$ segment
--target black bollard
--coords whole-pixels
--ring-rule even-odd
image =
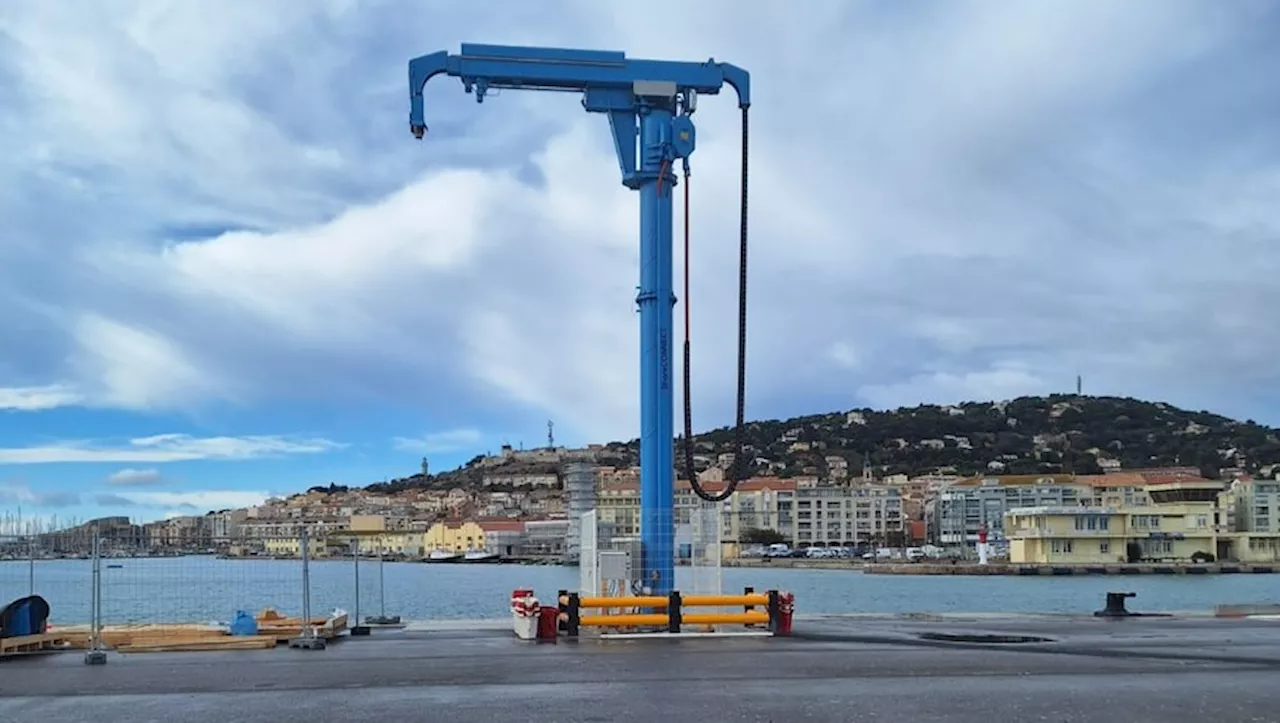
[[[1126,610],[1125,599],[1136,597],[1136,593],[1130,592],[1108,592],[1106,595],[1106,604],[1104,609],[1094,613],[1095,617],[1121,618],[1137,615]]]

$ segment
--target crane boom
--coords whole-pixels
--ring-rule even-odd
[[[588,94],[583,102],[589,112],[631,109],[635,105],[624,95],[605,95],[599,91],[632,91],[635,83],[649,81],[675,84],[676,93],[718,94],[726,82],[737,91],[740,107],[745,108],[750,105],[750,81],[748,72],[736,66],[711,60],[703,63],[627,59],[623,52],[511,46],[463,43],[459,54],[451,55],[445,50],[414,58],[409,64],[411,104],[410,128],[419,138],[425,129],[422,89],[431,77],[442,74],[460,78],[468,92],[474,92],[478,102],[482,102],[489,88],[502,88],[580,92]]]
[[[460,54],[438,51],[409,61],[410,131],[420,140],[426,131],[423,89],[429,79],[440,74],[461,79],[465,90],[481,102],[492,88],[580,92],[586,111],[608,114],[623,184],[640,192],[640,285],[636,301],[640,312],[641,428],[641,570],[644,594],[665,595],[674,588],[674,496],[672,342],[673,274],[672,191],[677,181],[673,163],[681,159],[687,176],[689,158],[695,147],[695,129],[691,118],[698,94],[715,95],[727,84],[736,90],[744,121],[742,233],[743,243],[740,312],[738,421],[741,431],[745,343],[746,111],[750,104],[750,76],[743,68],[720,62],[678,62],[627,58],[623,52],[473,44],[462,44]],[[706,496],[693,480],[694,488],[705,499],[720,499]]]

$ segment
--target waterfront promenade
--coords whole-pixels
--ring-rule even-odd
[[[1122,721],[1133,723],[1273,721],[1280,710],[1280,620],[1177,618],[1110,620],[1065,617],[947,616],[924,620],[819,616],[797,620],[797,636],[789,639],[703,639],[535,644],[518,642],[500,625],[451,624],[342,640],[323,651],[289,650],[214,653],[113,655],[106,666],[85,667],[78,652],[0,662],[0,719],[10,723],[193,719],[245,723],[323,723],[356,720],[448,721],[455,723],[510,721],[845,721],[910,720],[916,722],[976,723],[997,720]],[[961,643],[927,639],[928,634],[1046,637],[1039,643]]]

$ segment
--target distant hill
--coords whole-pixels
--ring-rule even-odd
[[[857,410],[750,424],[748,438],[758,457],[785,464],[780,476],[800,474],[807,468],[824,475],[828,456],[844,457],[854,475],[861,471],[864,455],[878,475],[901,473],[916,475],[947,469],[966,475],[986,473],[991,462],[999,462],[1007,474],[1050,472],[1100,473],[1109,459],[1127,469],[1161,466],[1199,467],[1206,476],[1217,477],[1222,468],[1239,468],[1253,472],[1280,462],[1280,431],[1249,421],[1241,422],[1205,411],[1192,412],[1161,403],[1126,398],[1056,395],[1047,397],[1024,397],[1004,402],[975,402],[952,406],[924,405],[890,411]],[[717,452],[729,451],[733,441],[732,429],[718,429],[694,438]],[[812,451],[794,451],[796,442],[809,442]]]
[[[754,459],[753,473],[788,477],[810,474],[826,476],[832,459],[843,458],[851,476],[859,476],[866,460],[877,476],[942,472],[958,474],[1064,472],[1096,474],[1117,463],[1124,469],[1164,466],[1198,467],[1206,477],[1218,477],[1220,470],[1236,468],[1253,473],[1280,463],[1280,431],[1249,421],[1241,422],[1205,411],[1186,411],[1167,404],[1127,398],[1057,395],[1046,397],[1024,397],[1004,402],[973,402],[950,406],[924,405],[890,411],[862,409],[748,423],[747,443]],[[428,477],[420,475],[374,486],[385,489],[477,487],[483,474],[479,456],[460,469]],[[733,447],[733,428],[721,428],[694,436],[700,469]],[[619,465],[637,464],[639,443],[634,441],[608,444],[608,463]],[[503,474],[517,472],[503,465]]]

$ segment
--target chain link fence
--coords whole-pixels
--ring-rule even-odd
[[[763,585],[770,575],[762,570],[724,568],[857,567],[875,562],[877,550],[891,542],[889,535],[849,533],[838,534],[834,519],[825,513],[820,536],[815,522],[810,540],[800,540],[802,518],[779,501],[761,498],[753,509],[750,493],[721,504],[678,497],[670,520],[643,521],[637,499],[600,497],[580,527],[575,545],[568,544],[570,520],[459,520],[388,531],[317,530],[311,525],[290,521],[271,526],[268,533],[211,535],[207,526],[107,524],[56,533],[0,536],[0,607],[34,594],[49,602],[51,629],[75,647],[121,650],[171,643],[198,647],[207,636],[225,635],[248,616],[261,633],[283,641],[311,628],[302,619],[330,627],[329,634],[367,625],[447,619],[472,620],[505,617],[511,589],[531,587],[542,594],[561,589],[612,595],[637,595],[648,585],[640,577],[646,552],[673,561],[671,586],[685,594],[738,594],[744,585]],[[671,546],[661,550],[642,550],[644,526],[665,524],[671,529]],[[562,564],[581,549],[580,568]]]
[[[382,554],[353,536],[308,536],[305,529],[296,536],[266,537],[149,537],[130,526],[117,529],[82,529],[66,533],[0,537],[0,607],[30,596],[40,596],[49,606],[46,637],[64,647],[127,651],[273,647],[276,643],[309,637],[332,638],[363,622],[395,624],[400,621],[389,614]],[[403,584],[394,588],[404,595]]]
[[[51,621],[60,625],[88,627],[92,622],[93,610],[90,594],[92,589],[92,560],[93,540],[91,534],[58,533],[36,535],[0,536],[0,608],[18,599],[35,595],[44,598],[56,612],[50,615]]]

